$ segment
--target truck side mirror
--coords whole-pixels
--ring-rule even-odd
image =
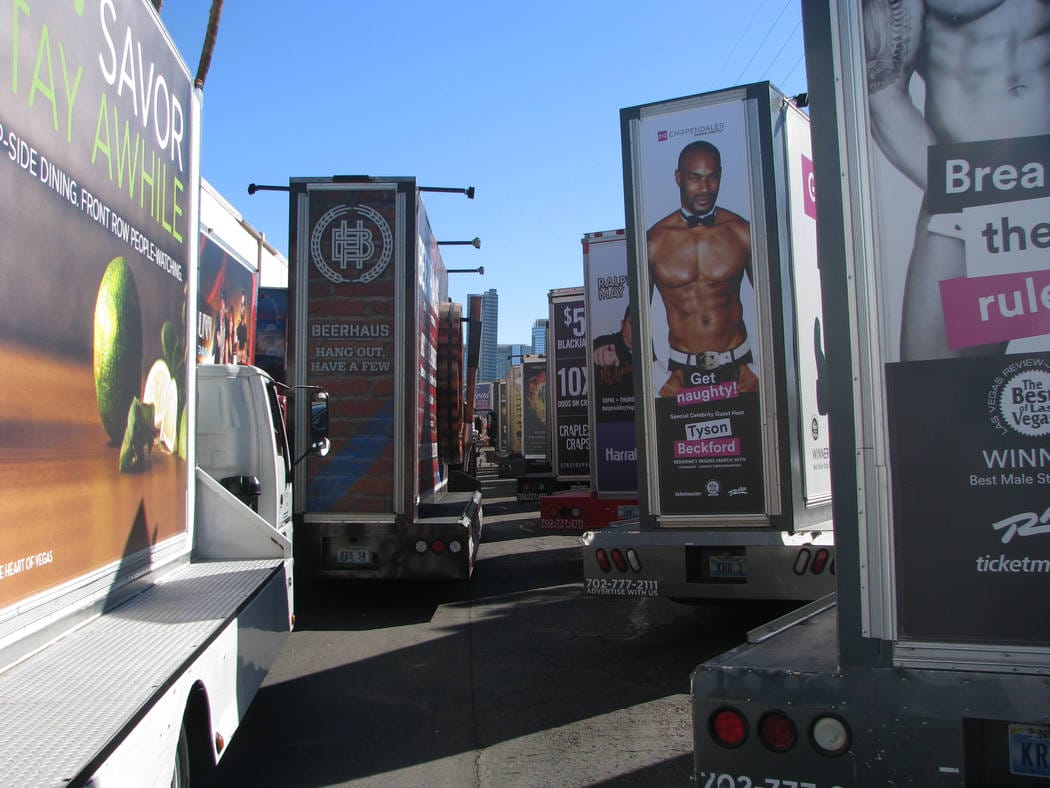
[[[311,434],[310,441],[312,453],[322,457],[326,456],[330,450],[329,431],[329,405],[327,392],[318,391],[311,394]]]

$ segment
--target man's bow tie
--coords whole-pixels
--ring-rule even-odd
[[[688,227],[693,228],[700,224],[707,226],[713,226],[715,223],[715,211],[713,210],[704,216],[682,213],[687,223]]]

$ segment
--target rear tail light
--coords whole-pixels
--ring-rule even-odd
[[[611,556],[613,562],[620,571],[622,572],[626,571],[627,564],[622,552],[618,549],[612,549]]]
[[[748,729],[746,721],[742,714],[736,710],[728,707],[715,711],[710,720],[710,732],[713,739],[722,746],[728,748],[738,747],[746,741]]]
[[[440,540],[434,540],[430,546],[432,551],[439,554],[445,552],[446,546],[444,542]]]
[[[799,549],[799,551],[794,564],[793,570],[796,575],[802,575],[805,573],[810,561],[811,555],[810,551],[805,548]]]
[[[847,751],[851,743],[851,734],[844,721],[837,717],[828,715],[824,715],[815,719],[810,730],[810,738],[815,749],[823,755],[834,756],[840,755]]]
[[[825,569],[831,554],[827,549],[821,548],[815,552],[812,564],[811,571],[814,574],[821,574]]]
[[[626,552],[626,556],[628,563],[633,571],[637,572],[641,571],[640,559],[634,549],[628,549]]]
[[[766,747],[772,751],[780,753],[786,752],[794,746],[797,740],[797,730],[793,721],[784,713],[777,711],[772,711],[763,716],[759,722],[758,729],[759,738]]]
[[[602,572],[607,573],[611,571],[611,565],[607,554],[602,548],[595,551],[595,558]]]

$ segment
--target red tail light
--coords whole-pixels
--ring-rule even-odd
[[[759,738],[768,749],[779,753],[786,752],[794,746],[797,740],[797,728],[791,719],[781,712],[774,711],[768,713],[760,720],[758,728]]]
[[[826,549],[822,548],[816,551],[811,568],[811,572],[814,574],[821,574],[824,570],[830,557],[830,552]]]
[[[611,557],[613,562],[620,571],[623,572],[627,570],[627,563],[622,553],[618,548],[611,551]]]
[[[710,720],[710,734],[716,742],[724,747],[733,748],[740,746],[747,738],[747,723],[742,714],[731,708],[722,708],[714,713]]]
[[[602,572],[607,573],[611,570],[611,565],[608,557],[606,553],[602,548],[595,551],[595,558]]]

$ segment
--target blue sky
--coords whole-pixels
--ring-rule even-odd
[[[290,177],[356,174],[416,177],[420,186],[476,187],[474,201],[453,193],[424,195],[432,226],[439,240],[482,239],[482,249],[448,245],[442,250],[448,268],[485,267],[485,274],[450,274],[450,296],[465,305],[467,294],[495,288],[500,295],[499,343],[529,343],[532,322],[547,315],[548,290],[582,285],[581,237],[588,232],[622,228],[624,221],[619,109],[767,79],[789,96],[807,90],[799,0],[673,3],[573,0],[508,3],[487,1],[365,0],[225,0],[215,53],[204,89],[201,173],[278,249],[287,256],[287,196],[281,192],[246,193],[248,183],[285,185]],[[161,17],[194,74],[208,17],[209,0],[164,0]]]

